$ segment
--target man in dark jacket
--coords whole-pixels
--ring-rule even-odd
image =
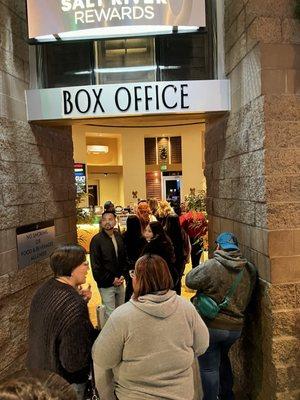
[[[112,211],[105,211],[102,215],[101,223],[102,231],[94,236],[90,245],[90,252],[91,264],[94,278],[98,286],[105,310],[106,318],[108,318],[112,311],[120,305],[124,303],[125,298],[124,281],[124,272],[128,269],[123,240],[119,232],[114,228],[116,224],[116,214]]]
[[[204,355],[199,357],[199,362],[204,395],[203,400],[234,400],[233,389],[233,379],[230,361],[228,355],[229,350],[235,341],[241,336],[244,320],[244,312],[250,300],[256,279],[256,271],[255,267],[242,257],[236,237],[231,232],[223,232],[216,239],[217,248],[212,259],[206,261],[190,271],[186,277],[186,286],[212,298],[218,304],[222,303],[230,288],[240,272],[243,271],[241,279],[230,299],[229,305],[220,311],[218,315],[213,319],[203,318],[209,330],[210,336],[210,344],[208,349]]]

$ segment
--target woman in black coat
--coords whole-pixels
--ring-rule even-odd
[[[142,255],[147,254],[154,254],[158,255],[163,258],[166,262],[168,266],[173,280],[174,288],[177,283],[178,279],[178,275],[175,268],[174,264],[176,260],[173,245],[170,239],[164,230],[160,222],[156,221],[149,223],[145,230],[144,235],[148,242],[143,250]]]
[[[174,214],[168,216],[166,220],[165,230],[167,234],[171,240],[174,248],[175,254],[175,268],[178,275],[178,281],[175,289],[178,295],[181,295],[181,279],[184,273],[185,265],[188,261],[190,256],[190,245],[189,238],[186,232],[181,228],[179,219],[178,215]]]
[[[129,270],[134,270],[136,261],[140,257],[143,250],[147,242],[144,236],[142,235],[141,224],[140,220],[137,215],[132,215],[128,216],[126,224],[126,230],[122,235],[125,247],[126,254],[129,262],[129,268],[128,273],[125,278],[126,280],[126,284],[125,301],[129,301],[133,293],[132,280],[129,276]]]

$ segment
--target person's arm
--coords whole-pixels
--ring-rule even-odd
[[[95,238],[93,238],[90,245],[90,258],[93,276],[95,281],[97,282],[98,286],[102,283],[100,282],[105,282],[110,283],[112,287],[114,282],[115,278],[114,274],[109,270],[105,268],[102,262],[103,257],[102,254],[101,247],[100,245]]]
[[[95,378],[95,384],[103,400],[110,400],[115,398],[113,394],[114,385],[112,369],[118,365],[121,362],[122,358],[124,343],[124,339],[120,329],[117,328],[113,320],[113,315],[108,320],[95,342],[92,351],[92,356],[94,364]]]
[[[208,270],[209,266],[208,265],[209,261],[207,261],[203,264],[200,264],[200,265],[192,269],[186,276],[185,282],[187,287],[194,290],[203,291],[207,288],[211,286],[211,278],[210,274]]]
[[[91,357],[91,351],[95,335],[95,331],[90,321],[78,317],[74,321],[68,328],[62,331],[59,340],[59,359],[63,367],[67,372],[72,373],[88,370],[90,365]]]
[[[192,311],[193,325],[193,347],[195,354],[195,356],[198,356],[204,354],[207,349],[209,345],[209,332],[207,327],[198,313],[194,307],[193,307]]]

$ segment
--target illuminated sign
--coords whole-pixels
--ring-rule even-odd
[[[174,81],[97,85],[48,89],[39,89],[26,91],[28,121],[43,120],[85,118],[93,118],[116,116],[148,114],[161,114],[173,112],[182,113],[198,113],[224,111],[230,111],[230,85],[228,80],[207,80],[205,81]]]
[[[28,29],[29,38],[41,41],[53,41],[57,39],[68,40],[89,38],[123,36],[143,34],[170,33],[175,26],[176,30],[187,31],[195,30],[206,25],[205,10],[205,0],[27,0]]]
[[[86,168],[85,164],[81,163],[74,163],[74,169],[75,179],[76,189],[77,193],[86,193]]]

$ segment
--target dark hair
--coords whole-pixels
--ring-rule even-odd
[[[27,372],[21,377],[13,379],[0,385],[0,399],[3,400],[77,400],[77,397],[76,393],[70,384],[57,374],[48,371],[38,370],[40,371],[34,371],[33,375],[27,376]]]
[[[102,219],[103,217],[103,216],[107,214],[111,214],[112,215],[116,218],[116,216],[115,209],[111,210],[105,210],[102,214]]]
[[[183,243],[184,245],[181,229],[180,223],[178,215],[174,214],[173,215],[169,215],[166,220],[165,230],[167,234],[170,238],[174,247],[175,252],[176,256],[176,259],[180,258],[180,256],[183,257]]]
[[[141,224],[140,220],[137,215],[133,214],[132,214],[127,217],[126,225],[127,229],[126,230],[127,234],[126,235],[129,241],[131,239],[134,240],[135,240],[141,237],[142,237],[142,231]]]
[[[0,399],[3,400],[58,400],[58,396],[52,396],[50,392],[45,388],[39,380],[27,377],[25,378],[14,379],[1,385],[0,388]]]
[[[54,250],[50,257],[50,266],[56,277],[57,276],[71,276],[72,271],[78,266],[82,264],[86,259],[86,253],[84,248],[79,245],[75,245],[70,244],[66,245],[60,246]]]
[[[149,223],[150,228],[154,236],[154,237],[159,235],[166,236],[165,232],[161,223],[157,221],[153,221]]]
[[[173,287],[173,281],[167,264],[165,260],[161,257],[157,255],[149,254],[145,254],[144,256],[140,257],[137,261],[135,265],[135,272],[136,280],[134,290],[134,299],[138,299],[138,297],[151,293],[153,293],[164,290],[167,291]]]

